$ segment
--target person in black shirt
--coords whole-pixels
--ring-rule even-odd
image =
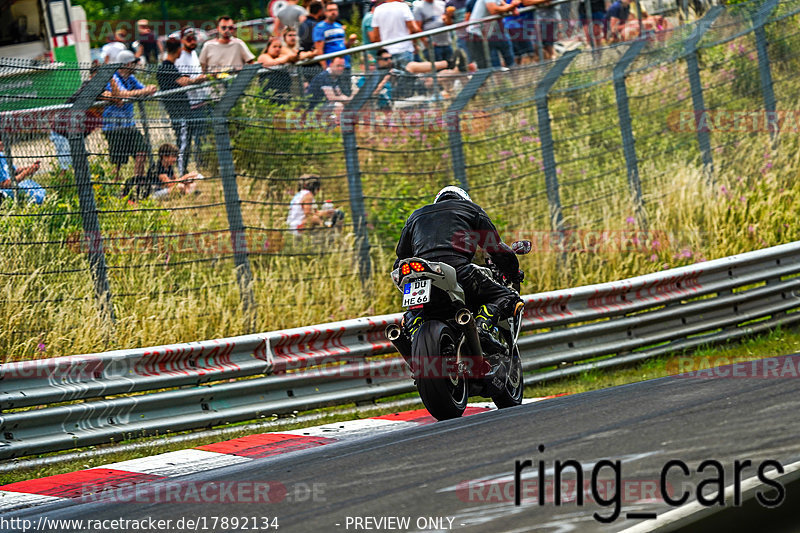
[[[203,175],[196,172],[187,173],[176,180],[174,166],[178,158],[179,151],[175,145],[165,143],[160,146],[158,152],[158,161],[149,167],[146,177],[138,179],[134,178],[126,182],[123,197],[133,193],[135,199],[144,199],[151,196],[155,198],[162,198],[172,193],[188,194],[197,193],[197,180],[203,179]]]
[[[144,57],[147,63],[155,65],[158,61],[163,53],[163,49],[160,42],[150,26],[148,20],[144,19],[137,20],[137,28],[139,36],[138,41],[138,46],[135,51],[136,59]]]
[[[178,165],[178,174],[184,174],[188,162],[188,153],[190,130],[189,120],[192,112],[187,93],[183,91],[163,96],[162,102],[170,118],[179,150]],[[182,42],[178,39],[171,38],[166,42],[167,54],[166,59],[159,65],[156,76],[160,91],[168,91],[195,84],[202,83],[207,78],[202,73],[194,78],[180,72],[173,62],[181,55]]]
[[[315,25],[324,19],[324,10],[323,3],[318,0],[313,0],[308,6],[308,15],[304,22],[299,26],[298,30],[299,48],[301,52],[312,52],[316,55],[316,49],[313,37],[313,30]],[[310,65],[305,65],[300,67],[305,84],[308,84],[322,70],[318,63]]]
[[[518,259],[510,247],[503,243],[493,223],[483,209],[473,202],[467,192],[455,186],[449,186],[442,189],[431,204],[419,208],[410,215],[403,228],[396,249],[397,260],[392,268],[397,268],[400,260],[415,257],[447,264],[455,268],[458,282],[463,288],[467,304],[480,310],[475,316],[483,348],[490,354],[504,351],[505,347],[497,338],[497,323],[521,311],[523,303],[518,293],[496,282],[485,275],[472,263],[477,247],[483,248],[507,279],[517,283],[523,281]],[[411,323],[413,313],[407,316],[406,323]]]

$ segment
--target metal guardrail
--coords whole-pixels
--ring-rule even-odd
[[[145,435],[201,428],[338,404],[367,401],[414,390],[406,366],[400,357],[380,357],[395,351],[382,334],[386,324],[400,321],[400,313],[225,339],[6,364],[0,366],[0,455],[0,460]],[[800,254],[800,241],[784,245],[620,281],[525,296],[526,310],[522,331],[535,333],[521,337],[520,345],[525,372],[551,368],[528,376],[527,383],[548,381],[592,369],[623,365],[668,353],[800,322]]]

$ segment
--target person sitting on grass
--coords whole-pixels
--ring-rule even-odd
[[[179,150],[174,144],[165,143],[160,146],[158,152],[158,161],[151,165],[144,180],[129,180],[125,185],[123,196],[129,195],[135,187],[136,198],[143,199],[152,195],[153,198],[164,198],[172,193],[181,195],[198,194],[197,187],[197,180],[202,179],[203,175],[196,172],[191,172],[175,179],[174,166],[178,160]]]
[[[5,154],[5,148],[1,139],[0,141],[0,202],[5,199],[14,197],[14,182],[16,182],[18,189],[29,196],[29,201],[38,204],[43,203],[46,192],[40,185],[29,178],[39,170],[41,165],[40,161],[35,161],[33,164],[20,168],[10,165]]]

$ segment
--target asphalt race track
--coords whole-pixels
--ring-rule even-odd
[[[740,469],[739,479],[753,478],[761,467],[767,479],[778,475],[765,461],[774,460],[786,465],[800,459],[800,379],[791,377],[727,378],[702,379],[669,377],[600,391],[561,397],[527,405],[311,449],[179,478],[185,482],[268,481],[285,485],[288,495],[275,503],[61,503],[11,514],[7,517],[109,519],[194,519],[205,517],[208,531],[226,531],[219,522],[213,530],[209,517],[277,517],[280,532],[391,531],[466,531],[485,532],[560,531],[615,531],[656,522],[629,513],[653,513],[659,517],[673,508],[660,497],[660,475],[667,461],[674,459],[686,464],[689,474],[674,466],[666,477],[673,499],[686,492],[694,502],[699,485],[704,496],[734,484],[735,461],[751,460]],[[543,462],[544,481],[553,482],[554,461],[577,460],[584,470],[584,505],[577,505],[574,469],[565,468],[561,506],[554,504],[554,485],[545,483],[544,504],[538,505],[538,463]],[[529,459],[534,465],[520,471],[522,506],[514,505],[514,462]],[[616,469],[608,464],[591,476],[599,460],[619,461],[620,485],[610,484]],[[611,516],[617,507],[620,517],[606,525],[592,515]],[[595,503],[590,486],[594,476],[602,505]],[[763,491],[762,496],[772,502],[779,498],[779,490]],[[719,466],[697,470],[704,460],[718,460]],[[297,487],[317,488],[300,498]],[[800,354],[785,359],[795,365],[800,364]],[[274,531],[238,527],[242,531]],[[723,477],[723,487],[714,482]]]

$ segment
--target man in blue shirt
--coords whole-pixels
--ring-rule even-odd
[[[317,55],[327,54],[344,50],[348,47],[345,40],[345,31],[343,25],[336,21],[339,14],[337,4],[331,2],[325,8],[325,19],[315,25],[313,32],[313,39],[315,44]],[[349,56],[345,56],[345,68],[349,69],[351,65]],[[330,59],[320,66],[326,68],[330,63]],[[351,45],[355,39],[350,40]]]
[[[628,18],[630,10],[630,6],[631,0],[616,0],[610,7],[605,15],[608,22],[608,36],[609,42],[616,42],[621,40],[621,30]]]
[[[116,100],[116,105],[108,105],[103,113],[103,122],[102,131],[108,143],[110,160],[116,167],[115,181],[119,179],[119,175],[122,165],[128,162],[129,157],[133,156],[135,161],[134,172],[134,177],[143,177],[148,147],[142,135],[136,127],[134,119],[134,107],[132,102],[119,99],[153,95],[158,89],[155,85],[145,86],[139,82],[133,74],[136,59],[133,53],[129,51],[121,51],[117,57],[117,62],[125,64],[114,75],[107,85],[106,90],[102,95],[105,99]]]

